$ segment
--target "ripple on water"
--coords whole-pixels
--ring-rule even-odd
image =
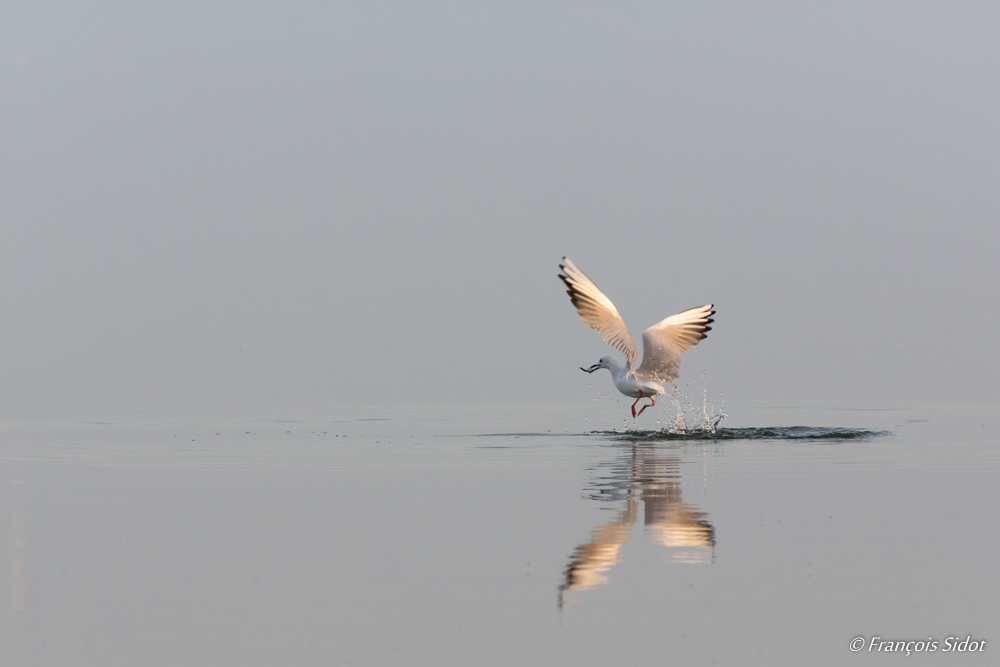
[[[618,440],[632,441],[637,440],[649,441],[653,440],[676,441],[704,440],[708,441],[729,440],[805,440],[809,441],[822,440],[862,440],[893,435],[891,431],[864,429],[836,428],[799,426],[788,427],[754,427],[742,428],[638,430],[622,432],[608,431],[593,431],[594,434],[606,435]]]

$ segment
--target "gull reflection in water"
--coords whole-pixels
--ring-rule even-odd
[[[580,592],[608,582],[607,572],[620,561],[619,552],[631,535],[642,505],[644,525],[653,542],[667,548],[674,562],[690,564],[709,564],[714,558],[715,530],[704,514],[694,506],[683,502],[681,487],[682,456],[676,445],[668,448],[661,443],[635,443],[630,449],[602,468],[611,473],[594,481],[591,497],[595,500],[618,503],[622,506],[615,518],[591,531],[591,539],[575,548],[564,574],[564,580],[559,589],[559,607],[569,606],[575,601],[565,594]]]

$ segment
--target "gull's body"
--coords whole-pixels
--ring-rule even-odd
[[[665,390],[662,384],[654,379],[641,376],[636,372],[631,372],[629,367],[613,357],[603,357],[601,363],[606,361],[606,365],[600,365],[610,371],[616,387],[622,394],[635,398],[647,397],[665,394]]]
[[[599,332],[608,343],[626,357],[626,364],[611,356],[602,357],[597,364],[583,370],[590,373],[606,367],[611,373],[616,386],[622,394],[636,398],[632,406],[633,417],[637,416],[635,406],[641,398],[650,398],[651,403],[643,406],[638,413],[655,404],[655,396],[665,393],[663,382],[675,384],[679,374],[681,355],[706,337],[715,313],[711,304],[687,310],[667,318],[645,330],[643,334],[643,359],[639,367],[634,366],[638,355],[633,339],[614,305],[593,282],[568,258],[564,257],[559,278],[566,284],[570,298],[584,322]]]

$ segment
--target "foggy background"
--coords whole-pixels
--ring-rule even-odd
[[[293,404],[593,399],[579,369],[611,350],[574,312],[556,274],[561,256],[569,255],[614,301],[638,342],[644,328],[675,312],[708,302],[717,306],[715,330],[685,358],[682,375],[707,378],[709,394],[738,400],[807,399],[997,400],[1000,187],[1000,7],[993,3],[674,3],[416,3],[213,3],[4,2],[0,15],[0,409],[127,408]],[[608,374],[590,380],[614,390]]]

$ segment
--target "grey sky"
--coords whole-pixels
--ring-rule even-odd
[[[712,301],[718,309],[715,331],[684,360],[688,378],[707,372],[709,391],[733,399],[775,398],[996,400],[1000,214],[1000,10],[994,3],[725,3],[399,4],[233,3],[22,3],[0,9],[0,312],[0,405],[13,408],[142,407],[306,402],[577,399],[587,377],[577,371],[609,350],[576,316],[556,275],[561,255],[569,255],[614,301],[635,335],[667,314]]]

